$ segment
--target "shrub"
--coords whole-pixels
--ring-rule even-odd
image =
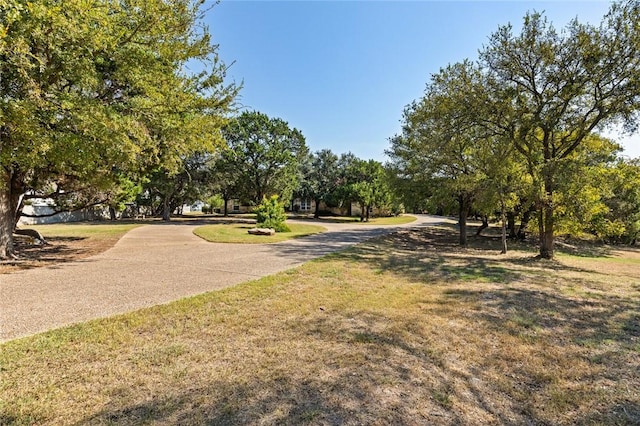
[[[290,230],[285,223],[286,219],[284,204],[278,201],[278,196],[276,195],[269,198],[264,197],[260,205],[258,205],[254,211],[256,215],[257,223],[258,227],[267,228],[272,228],[277,232],[290,232]]]

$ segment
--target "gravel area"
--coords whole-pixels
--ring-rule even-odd
[[[380,226],[321,223],[329,232],[279,243],[251,245],[209,243],[192,234],[195,225],[175,223],[149,225],[134,229],[125,235],[114,247],[103,253],[80,261],[49,267],[32,269],[0,276],[0,342],[22,337],[71,324],[131,311],[234,285],[294,267],[312,259],[402,227],[418,227],[442,222],[444,218],[417,215],[418,220],[409,224],[396,226]]]

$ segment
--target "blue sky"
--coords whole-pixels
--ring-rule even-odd
[[[364,159],[385,160],[384,151],[388,146],[388,138],[399,132],[403,107],[422,94],[431,74],[450,63],[477,58],[477,52],[499,25],[510,23],[518,29],[526,10],[544,11],[558,29],[575,17],[584,22],[598,23],[610,5],[605,1],[281,1],[255,1],[223,0],[207,12],[206,20],[222,59],[229,67],[228,78],[244,84],[239,102],[246,108],[284,119],[303,133],[312,152],[326,147],[338,154],[349,151]],[[627,144],[626,155],[640,158],[640,137],[636,134]]]

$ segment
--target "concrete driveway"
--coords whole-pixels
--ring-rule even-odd
[[[398,226],[377,226],[350,224],[320,223],[329,230],[322,234],[271,244],[220,244],[207,242],[192,234],[197,225],[174,223],[148,225],[131,230],[114,247],[99,255],[79,261],[51,267],[33,269],[0,276],[0,342],[25,336],[71,324],[131,311],[234,285],[294,267],[315,258],[402,227],[418,227],[443,222],[443,218],[416,214],[418,221]]]

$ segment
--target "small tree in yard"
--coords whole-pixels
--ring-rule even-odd
[[[256,207],[254,211],[257,216],[257,225],[261,228],[271,228],[278,232],[290,232],[290,230],[285,223],[286,219],[286,216],[284,208],[284,203],[278,202],[278,195],[274,195],[269,198],[264,197],[262,203]]]

